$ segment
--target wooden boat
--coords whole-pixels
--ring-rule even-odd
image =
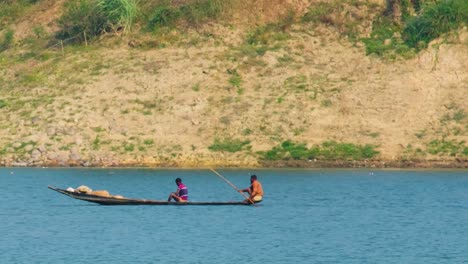
[[[104,205],[173,205],[178,206],[201,205],[207,206],[210,205],[251,205],[243,202],[191,202],[193,201],[185,202],[171,202],[159,200],[136,199],[130,198],[124,198],[106,197],[89,194],[77,192],[68,191],[63,189],[48,186],[49,189],[53,190],[76,199],[99,204]]]

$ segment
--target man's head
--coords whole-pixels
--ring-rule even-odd
[[[180,178],[179,179],[178,177],[175,181],[175,182],[177,185],[183,182],[182,181]]]
[[[250,179],[251,183],[257,180],[257,176],[255,175],[251,175]]]

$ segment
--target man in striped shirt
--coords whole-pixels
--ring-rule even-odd
[[[187,202],[188,200],[188,191],[187,187],[183,184],[181,179],[179,178],[178,177],[175,181],[177,186],[178,186],[177,190],[169,195],[168,200],[169,203],[172,199],[177,202]]]

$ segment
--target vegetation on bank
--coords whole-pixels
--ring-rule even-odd
[[[171,5],[169,1],[161,1],[147,9],[150,10],[142,13],[143,19],[143,23],[147,25],[148,29],[152,31],[158,30],[162,27],[174,27],[178,25],[183,26],[197,26],[210,20],[218,19],[221,15],[230,5],[230,1],[214,0],[199,0],[195,1],[188,1],[177,6]]]
[[[393,58],[397,55],[408,57],[420,50],[426,48],[429,42],[445,34],[464,26],[468,25],[468,1],[464,0],[447,0],[425,1],[420,0],[416,1],[403,0],[400,7],[396,10],[401,10],[401,14],[398,15],[398,19],[394,19],[395,13],[387,8],[387,16],[378,16],[373,23],[373,29],[370,37],[361,39],[366,45],[366,53]]]
[[[137,14],[137,5],[135,0],[78,0],[76,1],[67,1],[65,7],[65,11],[58,21],[60,29],[57,34],[58,39],[70,40],[72,42],[86,42],[95,38],[105,33],[111,32],[112,33],[120,31],[130,30],[132,25]]]
[[[176,27],[195,27],[205,22],[219,18],[229,5],[230,1],[214,0],[200,0],[188,1],[175,6],[166,0],[162,1],[156,1],[140,2],[133,0],[80,0],[76,1],[68,1],[65,7],[64,13],[58,21],[60,29],[57,35],[57,39],[70,40],[81,43],[95,39],[103,34],[129,31],[136,20],[143,31],[156,32],[164,32]]]
[[[13,65],[20,65],[12,74],[0,76],[0,91],[8,91],[8,95],[0,95],[0,109],[6,109],[34,127],[38,121],[28,121],[38,118],[32,109],[53,104],[55,94],[66,94],[71,85],[82,85],[92,81],[93,77],[99,75],[108,70],[112,70],[116,73],[140,66],[105,60],[86,46],[99,45],[101,37],[125,34],[133,30],[130,39],[146,34],[151,36],[150,40],[159,44],[150,47],[164,47],[162,38],[178,36],[187,28],[198,30],[205,23],[216,20],[222,20],[229,11],[233,2],[217,0],[165,1],[107,0],[66,1],[65,9],[58,21],[59,31],[49,37],[41,25],[32,29],[33,35],[18,42],[13,29],[7,28],[0,34],[0,66],[6,69]],[[466,1],[457,0],[431,1],[417,9],[414,14],[404,16],[401,23],[394,22],[390,16],[380,16],[374,21],[373,30],[370,37],[361,39],[359,26],[368,17],[355,13],[341,17],[349,7],[359,10],[365,6],[377,8],[366,1],[342,0],[329,2],[320,2],[310,7],[302,18],[290,10],[276,21],[249,27],[237,46],[230,47],[229,62],[238,62],[240,66],[222,70],[229,77],[223,82],[229,91],[234,88],[238,97],[230,96],[221,102],[227,104],[237,100],[250,88],[249,74],[241,67],[249,64],[263,67],[265,63],[261,58],[269,51],[284,53],[275,67],[281,67],[296,60],[287,43],[298,30],[293,27],[302,22],[300,30],[313,30],[313,27],[302,28],[307,22],[313,26],[320,24],[337,28],[340,34],[353,42],[364,41],[368,53],[386,57],[410,56],[427,45],[431,40],[467,23]],[[216,138],[210,146],[203,146],[204,150],[251,155],[260,160],[274,161],[319,159],[324,160],[355,160],[378,159],[378,146],[327,141],[314,146],[287,140],[267,151],[253,153],[252,149],[255,139],[249,140],[230,138]],[[288,93],[304,94],[309,100],[318,100],[317,108],[331,108],[337,105],[336,100],[320,97],[330,83],[325,75],[316,76],[299,74],[284,79],[280,86],[286,92],[277,96],[273,100],[265,99],[264,105],[276,103],[284,105],[288,103]],[[82,151],[109,151],[120,154],[151,155],[160,147],[150,139],[144,141],[122,134],[125,139],[112,141],[106,137],[106,129],[93,129],[96,134],[89,138],[90,146],[83,147]],[[442,157],[468,157],[468,148],[463,140],[449,138],[448,134],[425,138],[421,135],[418,148],[406,147],[411,154]],[[0,1],[0,26],[7,25],[25,13],[40,1],[27,0],[11,1]],[[121,109],[121,114],[126,115],[134,111],[147,116],[164,112],[167,108],[162,99],[138,100],[133,102],[141,107]],[[18,142],[14,140],[0,148],[0,156],[13,156],[19,158],[30,156],[38,143],[30,141]],[[52,135],[48,144],[58,144],[58,150],[68,151],[77,147],[75,143],[63,142],[61,136]],[[445,117],[441,122],[460,122],[466,120],[466,115],[462,108]],[[47,87],[46,94],[39,88],[31,98],[21,98],[21,92],[29,92],[37,87]],[[182,154],[182,147],[178,146],[164,151],[173,157]],[[310,123],[291,128],[295,136],[301,135]],[[468,127],[459,127],[449,131],[455,136],[466,133]],[[64,60],[67,52],[74,54],[80,52],[82,62],[76,59]],[[158,68],[150,62],[144,62],[145,70],[157,72]],[[204,89],[203,83],[197,83],[191,89],[196,92]],[[11,136],[24,137],[14,128],[10,128]],[[264,136],[269,128],[269,123],[260,128]],[[223,116],[219,122],[226,125],[231,121]],[[74,113],[79,113],[79,109],[74,111],[66,121],[72,123]],[[352,83],[352,79],[340,79],[335,82]],[[87,76],[71,74],[69,72],[86,72]],[[339,92],[340,87],[326,91],[332,93]],[[62,110],[67,107],[65,101],[58,109]],[[250,136],[253,131],[247,131],[241,136]],[[22,51],[14,50],[15,45],[20,46]],[[169,102],[174,98],[165,98],[165,104]],[[59,66],[56,61],[67,61]],[[192,151],[200,147],[192,145]],[[125,92],[124,87],[116,87],[121,90]],[[79,94],[73,99],[80,100]],[[12,53],[4,52],[10,49]]]
[[[14,38],[14,31],[10,29],[7,29],[4,34],[3,37],[3,39],[0,39],[0,52],[4,51],[11,47],[12,47]]]
[[[275,161],[282,160],[311,160],[316,159],[333,160],[337,159],[350,160],[361,160],[374,158],[379,152],[375,150],[375,146],[369,145],[365,145],[363,146],[350,143],[340,143],[333,141],[328,141],[324,142],[320,145],[313,146],[309,148],[303,143],[296,143],[290,140],[287,140],[267,151],[261,152],[258,153],[263,160]]]
[[[426,4],[422,6],[416,16],[408,16],[404,27],[402,36],[408,46],[420,49],[427,46],[429,42],[445,33],[449,32],[458,28],[464,25],[468,25],[468,1],[464,0],[443,0],[430,4]]]
[[[298,18],[294,11],[290,10],[276,22],[259,25],[247,32],[244,46],[240,47],[243,52],[261,55],[273,47],[271,43],[289,38],[287,33],[292,25],[299,22],[325,25],[333,27],[353,42],[361,41],[365,43],[366,53],[393,58],[400,55],[407,57],[426,47],[430,41],[446,33],[468,24],[468,0],[417,0],[387,1],[387,9],[379,11],[378,5],[365,1],[341,0],[339,1],[313,3],[305,14]],[[175,2],[167,0],[141,1],[131,0],[79,0],[75,1],[66,1],[63,14],[57,21],[59,29],[55,36],[58,40],[65,40],[65,44],[70,43],[88,43],[104,34],[130,31],[135,23],[139,24],[136,31],[152,32],[161,36],[170,35],[171,30],[198,27],[206,22],[224,19],[237,2],[218,0],[196,0]],[[6,26],[29,10],[38,0],[9,1],[0,2],[0,26]],[[361,37],[362,28],[366,19],[370,19],[369,10],[373,13],[383,12],[376,15],[372,24],[372,31],[369,37]],[[12,46],[14,35],[13,30],[5,31],[2,39],[0,39],[0,52]]]
[[[208,147],[209,150],[214,151],[224,151],[234,153],[234,152],[238,152],[244,150],[248,150],[252,147],[248,144],[250,144],[250,141],[231,138],[225,138],[223,139],[215,138],[214,143]]]
[[[26,12],[35,4],[41,0],[3,0],[1,1],[0,2],[0,29],[9,24],[20,17]]]
[[[379,160],[379,155],[378,146],[368,144],[362,145],[350,143],[342,143],[334,141],[328,141],[309,147],[304,143],[298,143],[291,140],[286,140],[269,150],[252,153],[252,145],[250,140],[243,140],[235,138],[215,138],[214,143],[207,147],[210,151],[217,152],[238,153],[249,154],[261,161],[304,161],[315,160],[328,161],[341,160],[346,161]],[[464,158],[468,157],[468,147],[463,140],[435,139],[425,143],[425,148],[415,148],[411,145],[408,145],[401,160],[413,160],[430,155],[440,157],[455,157]],[[109,140],[102,140],[98,134],[92,142],[91,150],[99,150],[105,146],[114,152],[122,154],[129,153],[153,153],[147,149],[153,147],[153,140],[145,140],[141,142],[137,139],[133,139],[123,142],[112,142]],[[13,154],[19,158],[25,158],[25,154],[30,156],[38,143],[33,141],[21,142],[9,143],[0,149],[0,156],[9,155]],[[179,155],[182,148],[180,145],[164,150],[174,157]],[[62,151],[71,149],[75,144],[69,144],[58,148]]]
[[[430,154],[437,155],[441,155],[454,156],[461,155],[468,156],[468,147],[466,146],[465,145],[465,141],[449,140],[444,139],[438,140],[440,139],[436,139],[431,141],[427,144],[427,149]]]

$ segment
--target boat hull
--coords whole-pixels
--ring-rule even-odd
[[[218,205],[251,205],[243,202],[187,202],[171,202],[159,200],[136,199],[130,198],[126,198],[104,197],[90,194],[75,192],[68,191],[63,189],[48,186],[48,188],[55,191],[73,198],[102,205],[163,205],[184,206],[199,205],[203,206]]]

